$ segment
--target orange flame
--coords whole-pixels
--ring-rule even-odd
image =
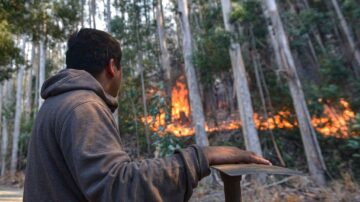
[[[190,107],[188,97],[188,91],[185,82],[185,77],[182,76],[177,80],[175,85],[172,90],[172,100],[171,123],[166,126],[165,119],[165,114],[162,110],[157,118],[154,120],[152,117],[142,118],[143,122],[147,121],[153,131],[157,131],[161,127],[165,127],[163,132],[169,132],[177,136],[188,136],[193,135],[195,131],[191,124]],[[342,138],[346,138],[355,135],[349,131],[349,126],[355,119],[355,114],[351,109],[349,103],[343,99],[341,99],[338,106],[334,107],[324,104],[324,108],[322,116],[318,117],[312,117],[311,123],[318,132],[325,136],[333,136]],[[256,113],[255,112],[253,117],[256,128],[261,131],[280,129],[294,129],[298,124],[296,120],[296,116],[287,110],[282,110],[273,115],[269,114],[267,119]],[[208,132],[225,131],[233,130],[241,128],[241,122],[235,118],[218,123],[217,126],[211,126],[207,123],[204,129]],[[323,102],[320,98],[318,102]]]

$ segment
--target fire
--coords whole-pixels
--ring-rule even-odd
[[[160,127],[163,127],[161,132],[169,132],[177,136],[188,136],[193,135],[195,131],[191,124],[190,107],[188,97],[188,91],[185,83],[185,77],[182,76],[177,80],[175,85],[172,90],[171,123],[166,125],[165,118],[165,114],[162,110],[154,120],[152,117],[142,118],[143,122],[148,121],[150,128],[154,131],[159,131]],[[340,99],[338,106],[331,106],[328,104],[324,104],[324,109],[321,117],[312,117],[311,122],[317,132],[325,136],[333,136],[342,138],[346,138],[350,136],[357,135],[349,131],[349,126],[355,119],[355,114],[351,109],[349,104],[345,99]],[[253,117],[256,128],[261,131],[280,129],[292,129],[298,126],[295,115],[286,109],[273,114],[269,114],[266,118],[256,113],[254,113]],[[204,129],[208,132],[223,131],[235,130],[241,128],[241,122],[235,118],[230,118],[230,120],[222,121],[216,125],[207,123]],[[321,104],[323,99],[318,99]]]
[[[323,117],[317,117],[319,118],[313,117],[312,119],[312,123],[318,132],[326,136],[330,136],[333,135],[333,136],[346,138],[356,134],[352,134],[349,130],[349,123],[350,123],[354,122],[355,118],[355,114],[351,109],[348,102],[347,102],[343,99],[341,99],[339,103],[340,107],[334,108],[336,107],[329,106],[328,104],[324,104],[324,109],[323,113],[327,116]]]

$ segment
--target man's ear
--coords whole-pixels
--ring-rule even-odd
[[[112,57],[106,67],[106,72],[112,77],[114,77],[116,73],[116,68],[115,61]]]

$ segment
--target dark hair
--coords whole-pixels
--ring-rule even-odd
[[[82,28],[81,30],[72,34],[69,39],[67,44],[69,49],[66,52],[66,64],[67,68],[74,69],[84,70],[95,76],[102,72],[104,68],[109,62],[112,57],[115,61],[116,67],[120,69],[120,63],[122,55],[120,46],[116,39],[106,32],[94,29],[86,28]]]

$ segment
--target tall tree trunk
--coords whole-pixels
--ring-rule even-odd
[[[39,109],[39,99],[40,95],[39,88],[39,80],[40,62],[40,48],[39,44],[36,45],[37,49],[37,57],[36,59],[37,63],[34,67],[35,74],[34,72],[35,78],[35,94],[33,106],[34,109]],[[35,118],[36,114],[37,113],[33,113],[33,118]]]
[[[33,69],[36,64],[36,48],[35,43],[32,43],[31,59],[30,63],[31,65],[27,72],[27,81],[25,99],[25,103],[24,107],[25,115],[25,122],[27,123],[29,121],[32,107],[32,96],[31,91],[32,93],[33,77]]]
[[[111,0],[107,0],[106,7],[106,26],[107,32],[110,32],[110,29],[111,15],[112,17],[111,12]]]
[[[231,60],[235,86],[240,115],[242,123],[242,129],[244,137],[246,149],[254,152],[258,154],[258,155],[262,155],[262,152],[258,135],[253,118],[253,111],[251,98],[247,80],[246,72],[242,56],[240,43],[238,43],[235,39],[231,39],[231,44],[229,50]],[[229,21],[230,16],[231,12],[231,0],[221,0],[222,9],[224,21],[225,29],[229,32],[235,35],[235,28]]]
[[[250,30],[251,40],[251,50],[250,52],[253,65],[255,74],[256,82],[260,96],[263,109],[263,115],[265,120],[269,119],[268,118],[268,112],[265,99],[265,93],[263,88],[262,83],[265,83],[265,80],[261,81],[260,71],[261,67],[259,63],[259,57],[256,49],[256,45],[255,38],[253,33],[253,29],[252,26]],[[272,130],[269,130],[270,136],[276,153],[281,165],[285,167],[285,161],[284,161],[279,148],[276,142],[275,137]]]
[[[1,154],[1,176],[3,176],[5,174],[6,170],[6,160],[8,149],[8,135],[9,137],[8,130],[8,115],[4,113],[2,115],[2,135]],[[3,92],[3,109],[9,107],[11,102],[10,101],[11,97],[12,99],[12,81],[11,79],[4,81]]]
[[[46,46],[45,39],[42,38],[39,43],[39,77],[38,94],[38,110],[41,107],[44,100],[42,98],[40,92],[41,94],[41,88],[45,80],[45,74],[46,56]]]
[[[84,9],[86,1],[87,0],[81,0],[81,11],[79,12],[81,12],[80,16],[81,20],[80,18],[81,22],[81,25],[80,23],[82,29],[84,26],[85,13],[84,15],[85,7]]]
[[[144,75],[144,70],[142,64],[142,56],[139,51],[136,60],[137,69],[141,70],[140,71],[141,80],[142,94],[143,104],[144,116],[147,117],[148,117],[147,103],[145,86]],[[147,145],[147,151],[150,155],[151,150],[150,146],[151,146],[149,130],[149,126],[147,121],[145,121],[145,134]]]
[[[187,0],[178,0],[178,4],[180,21],[181,26],[183,35],[183,51],[185,66],[185,72],[187,80],[189,91],[190,104],[192,117],[192,121],[195,128],[196,134],[196,142],[198,145],[205,146],[209,145],[208,139],[205,130],[205,119],[201,100],[195,71],[192,61],[192,43],[190,26],[188,18],[189,18],[188,5]]]
[[[269,34],[275,34],[274,39],[275,39],[274,43],[277,43],[279,48],[282,65],[281,71],[284,75],[287,80],[298,120],[303,143],[304,145],[307,160],[310,173],[318,183],[323,185],[325,183],[325,179],[324,174],[326,170],[325,164],[323,158],[317,139],[315,131],[311,123],[310,115],[306,104],[304,95],[300,81],[298,76],[296,70],[293,57],[291,53],[286,35],[278,12],[277,7],[275,0],[263,0],[267,10],[265,10],[265,16],[269,16],[271,20],[273,26],[273,33]]]
[[[5,174],[6,170],[6,160],[8,144],[8,128],[7,119],[5,115],[2,115],[2,136],[1,153],[1,176],[3,176]]]
[[[3,97],[4,99],[3,90],[3,83],[0,83],[0,99],[1,97],[0,102],[0,129],[1,131],[2,121],[3,107],[3,99],[4,101]],[[1,168],[1,164],[0,166]]]
[[[23,76],[25,68],[25,66],[21,65],[19,70],[18,71],[17,75],[16,90],[16,105],[15,112],[14,127],[12,145],[11,161],[10,165],[10,169],[11,177],[14,179],[16,171],[18,158],[17,152],[18,154],[18,145],[20,133],[20,125],[22,109],[22,101],[23,81]],[[26,43],[24,38],[23,44],[23,48],[22,46],[23,53],[25,53]]]
[[[0,102],[0,131],[2,131],[2,137],[4,137],[4,132],[3,134],[2,128],[4,127],[3,122],[3,100],[4,100],[3,98],[5,97],[3,93],[3,86],[6,86],[2,84],[4,83],[0,83],[0,99],[1,97]],[[1,158],[2,158],[3,154],[0,149],[0,168],[2,167],[2,163]],[[0,172],[1,174],[1,169]]]
[[[107,32],[108,32],[112,31],[109,29],[111,29],[110,24],[112,18],[111,13],[111,0],[107,0],[106,7],[106,18],[105,16],[106,22],[106,28]],[[114,119],[117,125],[118,128],[119,126],[119,113],[118,109],[116,109],[113,114]]]
[[[89,16],[88,20],[89,24],[90,27],[96,29],[96,5],[97,7],[96,2],[96,0],[89,0],[88,4],[89,6]]]
[[[142,95],[143,103],[144,117],[148,117],[147,103],[144,76],[144,69],[142,63],[143,58],[142,51],[141,46],[142,48],[142,44],[140,40],[140,10],[136,8],[136,21],[135,19],[136,27],[136,47],[137,51],[136,60],[136,64],[137,68],[140,72],[141,79]],[[150,133],[149,126],[147,121],[144,122],[145,126],[145,134],[147,146],[147,151],[149,155],[151,151],[151,146]],[[138,0],[134,2],[134,7],[138,6]]]
[[[156,19],[157,24],[158,34],[160,47],[161,55],[161,64],[164,72],[164,76],[166,88],[166,93],[169,98],[171,97],[171,73],[170,58],[169,53],[167,47],[167,40],[164,28],[164,19],[162,9],[162,0],[157,0],[156,10],[156,14],[157,20]]]
[[[350,28],[347,23],[339,5],[337,1],[338,0],[331,0],[333,6],[336,12],[337,17],[339,18],[341,29],[346,38],[347,41],[351,52],[351,56],[352,60],[355,60],[355,64],[356,63],[353,69],[353,70],[355,74],[356,78],[360,78],[360,52],[358,48],[357,48]]]

